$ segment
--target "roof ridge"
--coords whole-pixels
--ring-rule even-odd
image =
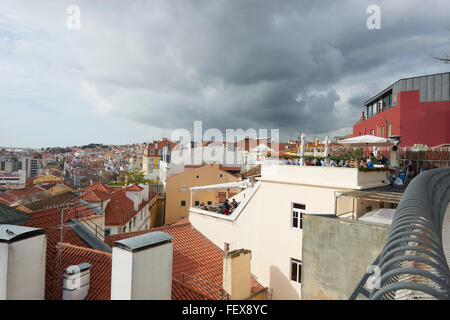
[[[191,224],[189,221],[188,223],[176,224],[176,223],[159,227],[152,228],[150,229],[133,231],[129,232],[115,234],[110,236],[107,236],[108,239],[112,239],[113,240],[118,237],[120,236],[127,235],[132,235],[136,234],[136,236],[139,235],[152,232],[159,231],[164,228],[170,228],[190,226],[196,230]]]
[[[107,252],[90,248],[74,245],[70,243],[64,242],[57,242],[56,245],[57,246],[63,247],[76,249],[84,251],[92,252],[93,253],[102,254],[108,256],[112,258],[112,253]]]

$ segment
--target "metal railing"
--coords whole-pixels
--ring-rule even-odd
[[[424,172],[415,177],[408,186],[395,212],[385,246],[379,256],[374,263],[379,272],[377,277],[366,273],[349,299],[359,299],[386,300],[391,299],[450,299],[450,272],[444,251],[442,237],[443,222],[450,199],[450,168],[441,168]]]

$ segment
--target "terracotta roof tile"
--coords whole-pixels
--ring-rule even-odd
[[[222,299],[217,286],[222,286],[223,276],[223,251],[187,222],[188,223],[175,224],[158,228],[115,235],[106,237],[105,241],[109,246],[113,246],[114,241],[120,240],[155,231],[163,231],[173,236],[172,243],[173,241],[173,278],[175,282],[182,283],[182,273],[188,274],[185,279],[217,293],[213,293],[205,289],[195,287],[183,281],[184,289],[194,291],[194,294],[199,295],[211,300]],[[265,288],[252,278],[252,293],[259,292]],[[175,294],[171,295],[173,299],[181,298],[184,295],[175,290]],[[192,276],[201,279],[210,283],[205,283],[189,276]]]
[[[134,210],[134,205],[133,201],[126,196],[126,189],[121,189],[114,193],[111,197],[111,201],[107,205],[105,211],[105,225],[110,225],[112,226],[117,225],[121,226],[127,223],[142,210],[143,207],[147,205],[150,201],[142,201],[138,208],[138,211]]]
[[[12,189],[5,192],[19,197],[27,195],[29,195],[42,192],[46,190],[40,187],[32,186],[34,187],[29,187],[21,189]]]
[[[28,222],[22,225],[26,226],[44,229],[47,236],[46,265],[46,282],[45,295],[46,299],[52,299],[53,295],[52,290],[54,283],[58,278],[58,270],[55,266],[56,244],[61,241],[61,231],[60,227],[61,221],[61,209],[45,209],[34,211]],[[74,233],[72,229],[66,227],[63,230],[63,242],[68,242],[75,245],[86,247],[87,245]],[[65,208],[64,211],[63,220],[65,223],[74,217],[74,210],[71,208]]]
[[[125,188],[123,188],[127,191],[141,191],[145,189],[136,184],[132,184],[130,185]]]
[[[61,267],[62,273],[69,266],[87,262],[91,264],[90,275],[90,288],[86,300],[110,300],[111,284],[112,262],[112,257],[111,253],[78,246],[68,243],[58,243],[58,253],[61,254]],[[62,296],[61,283],[54,281],[52,285],[52,293],[50,298],[53,300],[61,300]],[[53,263],[55,267],[59,267],[58,259],[58,255],[55,255],[55,259]]]
[[[17,201],[18,199],[18,197],[16,195],[10,194],[6,192],[2,192],[1,194],[0,192],[0,199],[9,204],[11,204]]]

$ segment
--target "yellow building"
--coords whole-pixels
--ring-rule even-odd
[[[48,174],[46,175],[42,175],[33,180],[33,184],[42,184],[49,183],[57,181],[63,181],[63,178],[60,177],[52,174]]]
[[[204,166],[192,169],[176,175],[169,177],[166,184],[166,199],[165,224],[170,224],[179,221],[181,217],[187,218],[188,214],[188,208],[190,208],[190,187],[226,183],[239,181],[238,177],[220,168],[220,164],[209,164]],[[203,202],[206,205],[214,204],[219,202],[219,196],[218,191],[200,191],[195,193],[192,200],[196,206]]]

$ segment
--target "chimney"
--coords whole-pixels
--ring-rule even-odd
[[[142,191],[143,199],[144,201],[148,201],[150,192],[150,189],[148,184],[139,184],[139,186],[141,186],[144,190]]]
[[[363,110],[362,115],[362,120],[366,119],[365,118],[365,113]]]
[[[82,264],[69,266],[66,270],[63,277],[63,300],[84,300],[88,294],[90,285],[90,271],[91,265],[88,263],[80,263]]]
[[[6,224],[0,225],[0,300],[43,300],[45,293],[45,271],[46,253],[47,237],[43,229],[33,228]]]
[[[171,240],[172,236],[163,232],[151,232],[139,236],[118,241],[114,243],[112,254],[111,300],[171,300],[172,276],[173,245]]]
[[[226,292],[230,294],[232,300],[240,300],[249,298],[251,294],[251,250],[240,249],[238,250],[230,251],[224,253],[223,270],[223,287]]]

